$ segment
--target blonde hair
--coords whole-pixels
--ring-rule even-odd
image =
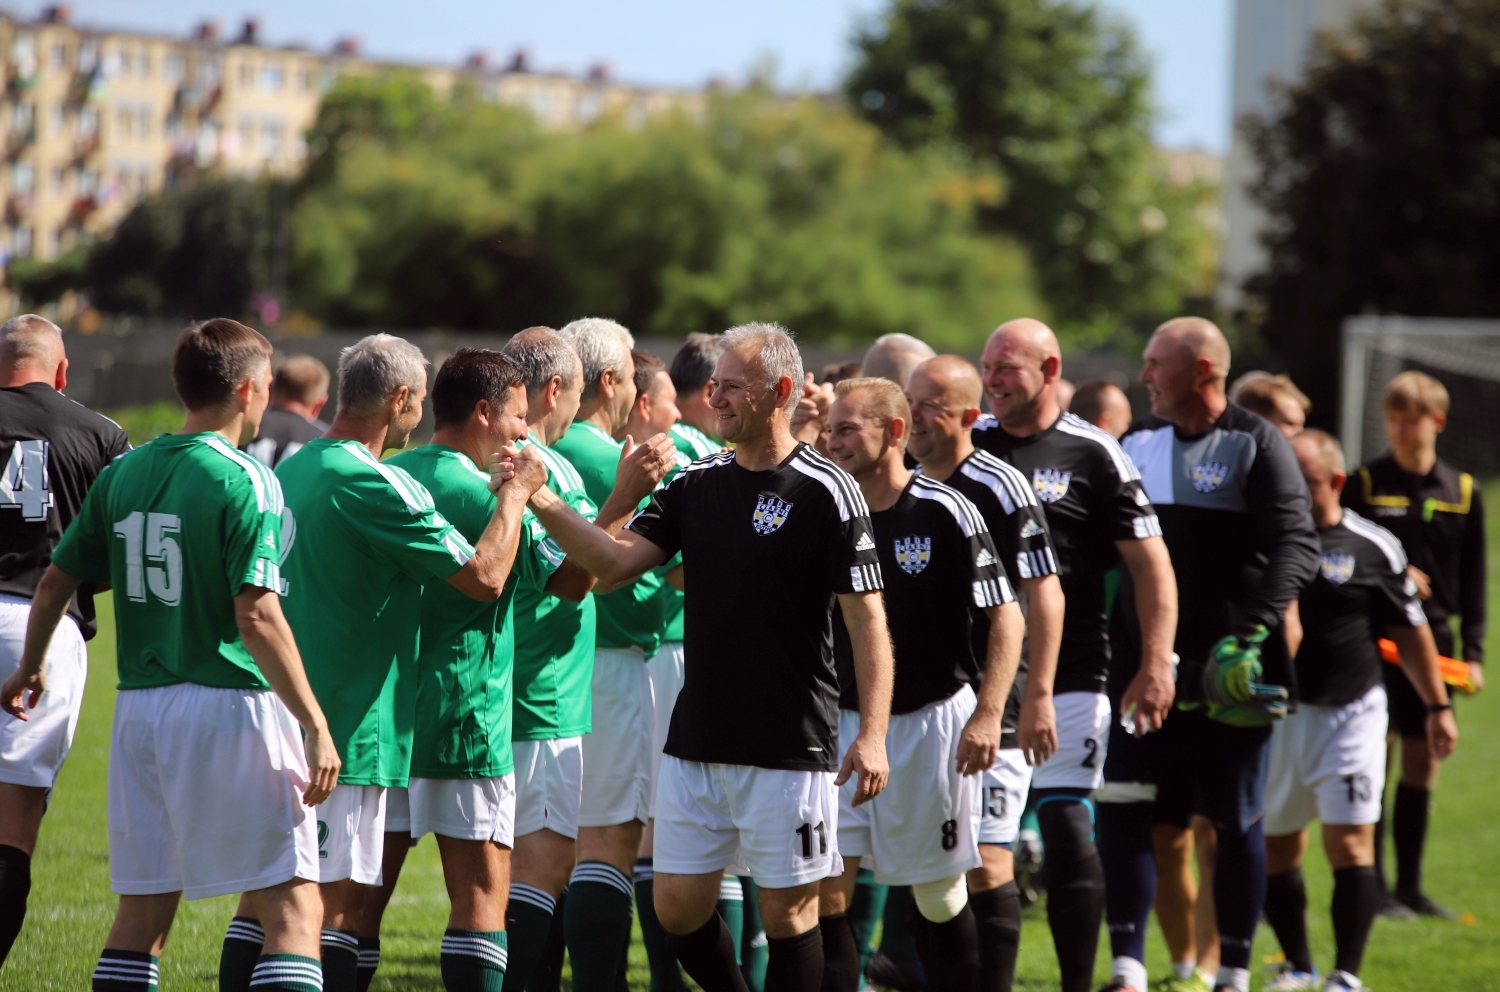
[[[903,389],[891,380],[879,377],[862,377],[842,381],[834,385],[835,398],[842,398],[857,392],[865,392],[871,396],[870,411],[887,427],[895,420],[900,418],[909,429],[911,422],[910,407]],[[900,443],[904,446],[907,437],[904,433]]]
[[[1450,405],[1449,393],[1443,384],[1433,377],[1419,371],[1407,371],[1397,375],[1387,384],[1382,399],[1382,410],[1387,413],[1415,413],[1419,415],[1446,416]]]
[[[1312,406],[1310,399],[1296,386],[1289,376],[1282,374],[1273,375],[1262,371],[1251,371],[1237,379],[1229,391],[1230,400],[1268,419],[1277,414],[1279,401],[1283,398],[1289,398],[1300,407],[1304,414],[1310,413]]]
[[[1307,429],[1297,435],[1291,442],[1294,447],[1304,446],[1311,448],[1313,453],[1330,472],[1330,476],[1347,475],[1346,464],[1340,443],[1331,435],[1319,429]]]

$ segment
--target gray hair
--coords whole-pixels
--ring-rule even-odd
[[[52,321],[35,314],[24,314],[11,318],[0,325],[0,362],[11,364],[22,362],[43,362],[60,361],[63,356],[62,332]]]
[[[571,322],[558,331],[574,345],[582,364],[584,378],[582,396],[585,403],[598,394],[600,377],[607,370],[613,370],[618,381],[623,381],[625,369],[635,344],[633,337],[627,329],[615,321],[603,318],[582,318]]]
[[[576,385],[575,377],[578,373],[579,363],[576,350],[568,338],[550,328],[539,327],[527,329],[513,336],[501,350],[521,366],[529,399],[537,396],[555,376],[565,388],[571,388]]]
[[[373,412],[383,405],[394,391],[403,385],[414,392],[426,386],[428,362],[418,347],[397,336],[381,333],[368,336],[341,351],[338,367],[338,412],[359,415]]]
[[[780,324],[772,322],[753,322],[731,328],[722,335],[723,349],[748,353],[759,366],[764,376],[763,384],[773,392],[782,377],[790,377],[792,388],[783,406],[789,408],[800,400],[804,373],[802,358],[791,332]]]
[[[926,343],[906,333],[890,333],[877,338],[865,355],[862,364],[862,375],[867,377],[886,378],[895,382],[904,389],[911,372],[919,363],[935,356],[935,351]]]

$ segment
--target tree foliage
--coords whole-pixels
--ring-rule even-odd
[[[1283,92],[1274,118],[1251,124],[1263,176],[1255,193],[1269,214],[1267,270],[1247,287],[1258,301],[1263,335],[1287,362],[1325,415],[1335,409],[1341,323],[1346,316],[1369,312],[1458,317],[1495,315],[1500,309],[1500,87],[1500,7],[1488,0],[1399,0],[1360,22],[1348,36],[1323,38],[1302,83]]]
[[[910,148],[952,141],[1003,173],[1011,195],[986,215],[991,227],[1013,234],[1028,249],[1047,300],[1059,317],[1076,330],[1107,337],[1122,322],[1151,321],[1179,310],[1186,295],[1206,290],[1212,272],[1203,268],[1203,243],[1214,236],[1194,214],[1204,191],[1171,184],[1150,139],[1149,69],[1128,26],[1077,0],[895,0],[886,14],[857,37],[858,63],[845,83],[848,99],[866,118]]]

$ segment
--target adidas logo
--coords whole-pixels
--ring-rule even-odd
[[[872,538],[869,533],[864,533],[854,547],[856,551],[867,551],[874,550],[875,546]]]
[[[976,560],[976,567],[984,567],[996,565],[996,558],[986,549],[981,549]]]
[[[1042,534],[1043,530],[1035,520],[1028,519],[1021,530],[1019,536],[1023,539],[1031,538]]]

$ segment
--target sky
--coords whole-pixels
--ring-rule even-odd
[[[851,39],[859,26],[884,8],[885,0],[565,0],[538,3],[515,0],[231,0],[73,0],[75,23],[182,34],[202,19],[218,20],[225,34],[235,34],[246,15],[260,18],[262,39],[271,44],[300,43],[323,49],[342,36],[355,35],[370,56],[416,61],[455,62],[479,48],[503,62],[518,48],[527,48],[534,68],[578,73],[603,60],[619,79],[648,84],[699,86],[714,76],[740,80],[769,57],[775,61],[777,81],[787,87],[832,88],[850,64]],[[1134,21],[1155,66],[1158,141],[1166,146],[1228,150],[1232,0],[1101,0],[1102,5]],[[36,14],[37,8],[19,7],[17,13]]]

